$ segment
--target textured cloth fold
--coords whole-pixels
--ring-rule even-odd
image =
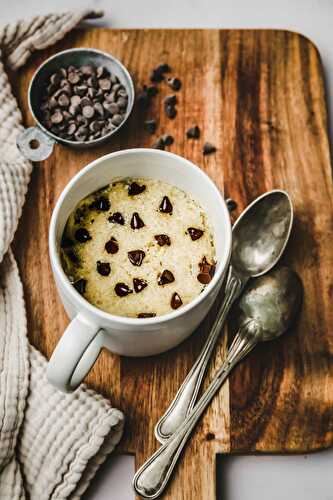
[[[121,412],[111,407],[110,403],[83,385],[74,394],[63,394],[49,385],[46,379],[46,359],[28,343],[26,319],[22,285],[15,260],[10,247],[22,210],[33,165],[22,157],[16,146],[16,136],[22,129],[22,116],[12,92],[5,68],[9,65],[13,71],[23,65],[33,51],[47,47],[59,40],[82,20],[99,16],[100,12],[85,10],[78,12],[35,17],[31,20],[13,23],[0,30],[0,281],[0,500],[52,500],[79,499],[88,486],[98,467],[119,441],[122,434],[124,418]]]

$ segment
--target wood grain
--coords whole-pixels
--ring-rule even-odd
[[[333,343],[332,326],[333,266],[332,225],[333,197],[322,70],[319,54],[311,42],[299,35],[282,31],[156,30],[125,30],[92,29],[73,33],[57,46],[33,57],[14,85],[27,124],[33,124],[27,110],[26,93],[32,73],[42,61],[58,50],[75,46],[94,47],[111,52],[127,66],[134,78],[137,89],[147,81],[150,69],[166,60],[184,83],[179,94],[178,117],[171,122],[163,114],[163,99],[170,91],[164,83],[146,116],[159,118],[158,134],[172,133],[176,143],[169,149],[190,159],[206,171],[224,193],[238,201],[238,213],[259,194],[274,187],[288,189],[295,206],[297,220],[284,260],[300,272],[305,288],[304,306],[298,325],[284,337],[273,343],[261,346],[244,361],[214,400],[195,432],[164,498],[175,500],[215,499],[215,457],[217,453],[252,452],[304,452],[331,446],[333,441]],[[25,289],[30,340],[49,357],[68,321],[55,290],[48,259],[47,239],[49,219],[57,197],[71,177],[87,163],[105,153],[129,147],[150,146],[155,140],[142,129],[143,115],[136,108],[128,125],[111,143],[100,149],[78,152],[57,146],[52,158],[34,168],[27,201],[14,244]],[[120,450],[135,454],[137,466],[158,447],[152,432],[154,425],[169,403],[200,350],[214,317],[212,310],[201,328],[181,346],[158,357],[137,360],[121,358],[103,351],[87,381],[127,414],[126,434]],[[223,335],[209,370],[206,384],[224,356],[228,335]],[[185,130],[197,123],[203,134],[199,141],[185,140]],[[202,157],[201,148],[205,139],[218,147],[216,155]]]

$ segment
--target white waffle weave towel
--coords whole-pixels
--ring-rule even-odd
[[[46,47],[56,42],[85,18],[99,17],[100,13],[88,9],[80,12],[48,15],[10,24],[0,30],[0,500],[44,500],[77,499],[81,497],[98,467],[119,441],[122,434],[124,418],[120,411],[111,407],[110,403],[83,385],[74,394],[63,394],[49,385],[46,379],[46,359],[28,343],[26,319],[22,285],[15,260],[10,248],[22,209],[33,165],[21,156],[16,146],[16,136],[22,129],[21,114],[10,87],[5,67],[15,70],[24,64],[32,52]]]

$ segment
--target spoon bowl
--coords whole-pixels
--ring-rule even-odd
[[[293,209],[291,201],[288,194],[284,191],[280,190],[273,190],[263,195],[255,200],[247,208],[237,220],[233,228],[233,239],[231,263],[236,272],[246,276],[257,277],[267,272],[276,264],[285,248],[291,231],[293,220]]]
[[[258,341],[263,341],[272,340],[280,336],[288,329],[299,309],[301,304],[302,292],[302,284],[300,279],[296,273],[287,267],[279,267],[269,273],[254,280],[247,287],[238,304],[239,314],[238,316],[239,326],[245,325],[250,326],[248,322],[254,322],[258,326],[260,331]]]

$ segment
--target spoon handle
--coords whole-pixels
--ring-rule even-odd
[[[171,438],[152,455],[150,459],[144,463],[134,476],[133,482],[133,486],[137,494],[148,499],[154,499],[158,497],[165,488],[181,452],[187,441],[191,432],[199,420],[202,414],[218,390],[222,385],[235,365],[253,349],[257,342],[257,337],[255,334],[257,327],[252,320],[240,328],[230,348],[226,359],[216,374],[213,380],[194,408]]]
[[[224,298],[210,333],[195,363],[183,382],[171,404],[156,425],[155,430],[155,436],[162,444],[171,437],[180,426],[187,416],[192,410],[198,394],[206,368],[226,317],[235,299],[239,296],[241,291],[246,283],[247,279],[241,278],[236,274],[230,265]]]

